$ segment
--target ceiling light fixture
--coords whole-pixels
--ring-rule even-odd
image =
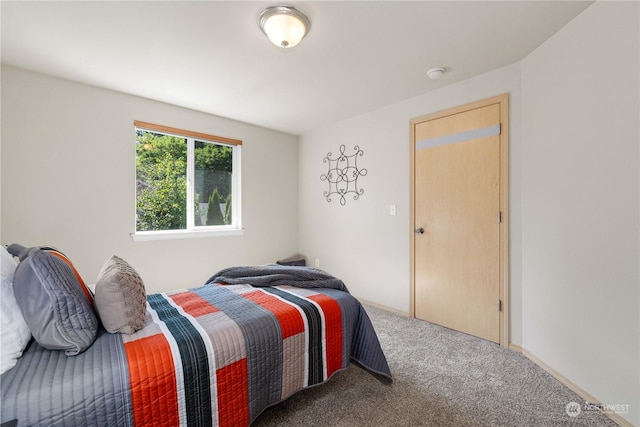
[[[279,5],[266,8],[259,15],[259,25],[261,29],[270,40],[276,45],[283,48],[290,48],[295,46],[303,39],[310,29],[311,23],[308,17],[298,9],[292,6],[284,5]]]
[[[439,79],[445,74],[446,70],[445,68],[434,68],[427,71],[427,73],[428,77],[432,80],[437,80]]]

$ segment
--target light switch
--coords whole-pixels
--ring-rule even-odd
[[[397,215],[396,214],[396,206],[395,204],[391,204],[389,207],[389,214],[393,216]]]

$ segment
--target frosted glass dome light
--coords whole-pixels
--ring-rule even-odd
[[[310,22],[307,16],[299,10],[292,6],[274,6],[264,9],[259,16],[259,24],[261,29],[274,44],[283,48],[290,48],[295,46],[303,39],[310,29]]]

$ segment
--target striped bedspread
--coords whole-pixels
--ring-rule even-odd
[[[247,426],[266,408],[287,398],[297,391],[328,380],[334,373],[347,367],[350,360],[355,360],[383,382],[391,382],[388,366],[366,312],[350,294],[336,289],[226,285],[214,283],[199,288],[151,295],[147,299],[147,319],[143,329],[132,335],[101,333],[92,347],[77,356],[67,357],[63,352],[47,350],[32,342],[16,366],[0,377],[2,423],[17,418],[18,425],[175,426]]]

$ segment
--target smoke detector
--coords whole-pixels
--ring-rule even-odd
[[[434,68],[427,71],[427,73],[428,77],[432,80],[437,80],[441,78],[445,73],[446,72],[445,68]]]

